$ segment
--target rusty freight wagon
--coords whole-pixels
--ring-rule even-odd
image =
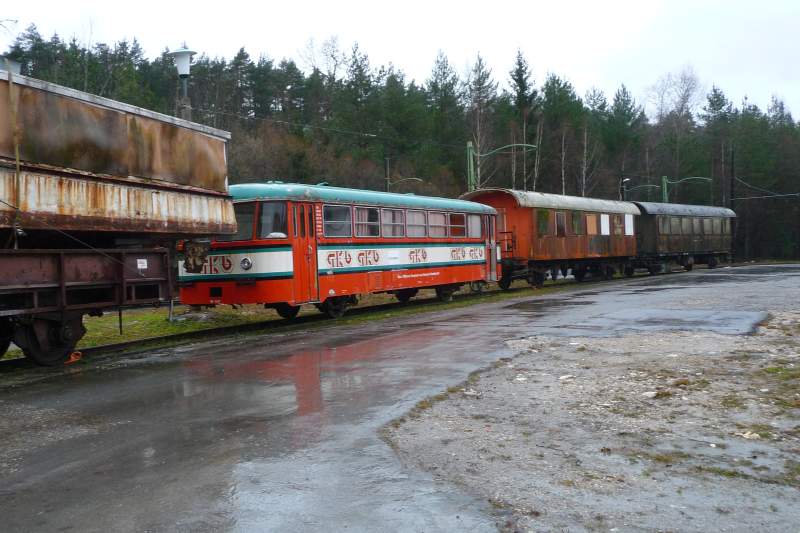
[[[4,353],[12,341],[39,364],[58,364],[66,358],[84,333],[83,314],[99,314],[105,308],[161,302],[172,297],[172,247],[177,238],[190,240],[188,265],[202,265],[202,245],[197,239],[236,231],[232,202],[227,193],[226,132],[41,81],[0,71],[0,352]]]
[[[734,211],[721,207],[663,203],[635,202],[641,212],[638,222],[637,233],[637,245],[638,255],[635,267],[646,268],[652,273],[664,271],[668,263],[673,262],[677,263],[690,271],[695,263],[706,264],[710,268],[715,268],[720,260],[728,261],[731,253],[732,223],[736,215]]]
[[[565,275],[569,269],[580,282],[588,272],[610,278],[618,271],[633,275],[632,259],[636,256],[635,218],[640,212],[634,203],[505,189],[482,189],[467,193],[461,198],[493,206],[497,211],[497,239],[501,249],[502,274],[498,283],[503,288],[508,288],[514,279],[525,279],[534,286],[541,286],[549,272],[554,278],[559,271]]]

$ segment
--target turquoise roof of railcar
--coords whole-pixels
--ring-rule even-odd
[[[392,193],[318,185],[270,182],[230,185],[229,192],[235,201],[252,200],[284,200],[354,204],[387,207],[454,211],[484,214],[496,214],[495,209],[486,205],[470,201],[406,194]]]

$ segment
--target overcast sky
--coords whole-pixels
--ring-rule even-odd
[[[357,42],[374,66],[391,62],[411,79],[426,80],[437,52],[443,50],[461,74],[480,52],[494,71],[495,78],[505,87],[516,50],[521,49],[531,65],[538,86],[549,71],[571,80],[581,97],[592,86],[602,89],[610,99],[621,82],[626,84],[639,101],[645,102],[648,87],[663,75],[691,64],[706,90],[716,83],[738,105],[745,96],[765,110],[773,93],[783,99],[800,119],[800,0],[619,1],[501,2],[447,2],[407,0],[403,2],[316,0],[272,2],[185,2],[163,1],[114,2],[96,0],[48,1],[6,3],[0,18],[17,20],[15,24],[4,23],[11,31],[0,30],[0,50],[6,50],[16,34],[33,22],[46,38],[57,32],[63,38],[77,37],[81,42],[107,42],[136,37],[150,58],[166,47],[176,48],[184,39],[191,48],[209,55],[231,57],[243,45],[254,59],[263,54],[276,59],[290,57],[299,62],[310,38],[318,44],[335,35],[344,49]]]

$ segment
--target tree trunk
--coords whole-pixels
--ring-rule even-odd
[[[522,162],[523,189],[523,190],[527,190],[527,163],[526,165],[527,157],[527,147],[523,147]],[[527,144],[527,109],[523,109],[522,126],[522,139],[523,144]]]
[[[534,169],[534,175],[532,187],[532,191],[536,191],[536,187],[539,175],[540,167],[541,155],[541,151],[543,144],[543,129],[544,121],[542,118],[537,125],[537,146],[535,158]]]
[[[562,195],[566,195],[565,177],[566,171],[565,167],[566,163],[566,127],[562,127],[561,144],[561,173],[562,191]]]
[[[581,165],[581,177],[580,190],[581,196],[586,196],[588,166],[588,120],[584,122],[583,135],[583,155]]]

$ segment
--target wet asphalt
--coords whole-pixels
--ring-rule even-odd
[[[70,369],[51,378],[22,387],[0,388],[0,404],[5,420],[0,425],[0,530],[10,531],[414,531],[495,530],[492,507],[425,473],[405,468],[377,432],[383,424],[404,414],[420,400],[464,380],[469,373],[508,354],[503,340],[534,335],[599,336],[670,329],[712,331],[725,334],[748,334],[767,316],[765,309],[797,308],[800,265],[769,265],[706,270],[598,284],[544,297],[526,291],[519,299],[348,327],[220,340],[160,351],[96,368]]]

